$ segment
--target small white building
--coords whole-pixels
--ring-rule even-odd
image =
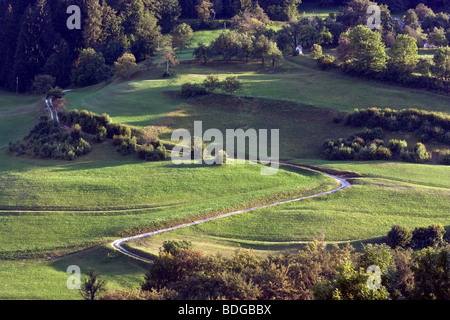
[[[298,45],[296,48],[296,52],[298,52],[298,55],[302,55],[303,53],[303,49],[301,45]]]

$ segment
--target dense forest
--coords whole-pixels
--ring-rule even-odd
[[[75,82],[73,70],[78,65],[80,56],[84,49],[89,49],[84,58],[105,68],[97,68],[96,79],[82,83],[86,85],[106,79],[112,74],[109,67],[126,52],[132,53],[138,63],[154,55],[163,34],[171,32],[181,21],[191,19],[208,20],[231,19],[240,13],[249,11],[257,7],[262,9],[270,20],[285,21],[292,21],[298,18],[301,0],[143,0],[130,1],[124,0],[14,0],[1,0],[0,5],[0,54],[2,58],[0,62],[0,87],[13,91],[27,92],[32,90],[33,81],[37,75],[49,75],[55,79],[54,85],[65,87]],[[424,3],[426,7],[440,13],[426,23],[448,30],[448,14],[439,14],[450,8],[450,2],[446,0],[434,1],[385,0],[378,3],[386,3],[391,11],[402,10],[416,7],[419,2]],[[336,20],[346,26],[345,20],[353,19],[350,13],[342,7],[349,1],[339,0],[321,0],[314,3],[324,7],[332,6],[341,8]],[[70,30],[67,26],[68,17],[67,8],[72,5],[77,5],[81,10],[82,28]],[[334,34],[334,44],[338,40],[340,32],[345,31],[338,28],[339,34]],[[356,1],[366,5],[367,1]],[[312,1],[302,1],[306,4]]]

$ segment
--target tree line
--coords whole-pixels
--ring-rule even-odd
[[[251,250],[237,250],[228,258],[220,254],[207,255],[193,248],[191,243],[184,241],[165,241],[158,254],[150,265],[140,289],[111,289],[104,287],[102,292],[95,297],[104,300],[201,300],[209,299],[246,300],[444,300],[450,299],[450,259],[449,235],[440,224],[434,224],[428,227],[418,227],[411,232],[406,226],[394,226],[380,243],[363,244],[361,249],[357,250],[351,245],[328,245],[323,238],[316,239],[295,253],[284,253],[263,258],[258,256]],[[377,266],[376,280],[373,274],[368,271],[370,266]],[[379,279],[379,286],[369,286],[368,283],[375,284]]]

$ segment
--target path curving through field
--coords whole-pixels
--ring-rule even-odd
[[[53,112],[53,99],[51,96],[50,99],[47,99],[46,97],[45,102],[47,107],[50,113],[51,119],[52,120],[54,120],[56,117],[56,120],[59,126],[60,123],[57,111]],[[62,90],[63,93],[67,92],[72,91],[72,89]]]
[[[351,186],[351,185],[345,178],[330,174],[321,170],[299,165],[288,164],[284,163],[284,164],[317,172],[330,177],[339,182],[340,186],[337,188],[332,190],[311,195],[293,199],[255,207],[227,213],[212,217],[183,224],[146,233],[134,236],[124,238],[113,241],[111,245],[114,249],[129,257],[145,262],[151,262],[151,260],[135,253],[129,251],[123,247],[123,244],[129,241],[139,239],[158,234],[178,229],[189,227],[210,221],[219,219],[243,213],[254,211],[260,209],[281,205],[289,203],[322,196],[334,193],[347,188]]]

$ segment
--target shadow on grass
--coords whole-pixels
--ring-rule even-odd
[[[58,271],[66,272],[68,267],[72,265],[79,266],[82,274],[85,274],[88,268],[92,268],[102,276],[103,275],[111,276],[124,275],[128,276],[133,275],[140,276],[147,272],[147,268],[148,264],[129,258],[122,254],[116,251],[108,245],[101,245],[62,257],[56,259],[50,263],[51,267]]]

